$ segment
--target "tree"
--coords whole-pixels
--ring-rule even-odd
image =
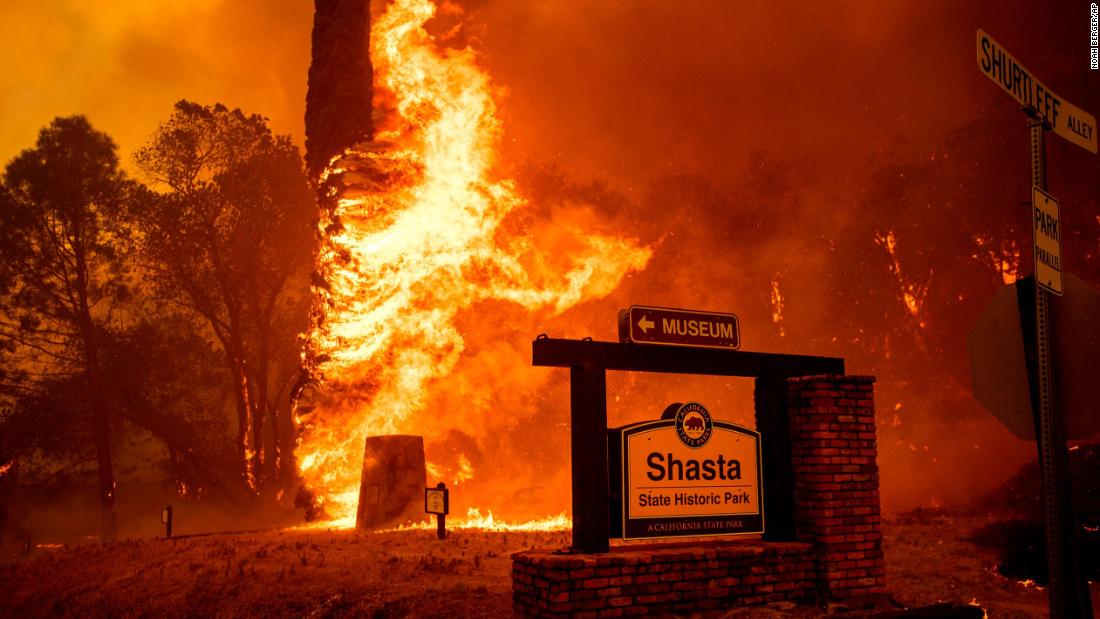
[[[84,116],[58,118],[40,131],[35,147],[22,152],[6,166],[3,181],[5,188],[0,210],[0,304],[0,337],[5,347],[19,355],[20,385],[42,385],[42,381],[76,373],[82,376],[81,386],[88,409],[98,468],[103,538],[112,539],[116,533],[115,488],[111,451],[111,412],[103,382],[101,359],[105,327],[127,293],[126,274],[117,245],[126,237],[121,208],[130,185],[119,169],[115,145],[108,135],[95,130]]]
[[[219,362],[221,356],[200,334],[201,327],[189,316],[168,313],[158,306],[156,314],[143,316],[131,327],[115,335],[105,353],[105,375],[117,415],[136,434],[147,434],[163,444],[167,458],[162,462],[176,495],[193,499],[212,498],[234,501],[241,499],[240,488],[224,475],[224,471],[232,471],[235,458],[232,440],[224,413],[225,405],[232,397]]]
[[[285,392],[298,367],[297,334],[307,326],[309,302],[308,280],[314,261],[316,210],[314,198],[298,151],[286,136],[273,136],[264,117],[218,106],[203,106],[182,100],[135,157],[139,169],[164,193],[150,194],[134,212],[141,229],[140,254],[161,297],[203,317],[220,346],[234,387],[237,415],[237,446],[242,481],[250,492],[265,490],[265,466],[270,466],[278,483],[293,479],[292,442]],[[270,422],[271,443],[265,443],[265,420]]]

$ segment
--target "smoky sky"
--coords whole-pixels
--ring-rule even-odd
[[[633,302],[742,312],[745,349],[852,356],[854,373],[873,372],[870,357],[845,348],[807,350],[800,342],[774,338],[766,287],[749,290],[745,273],[763,273],[765,283],[781,262],[783,285],[806,293],[788,297],[788,321],[814,324],[820,281],[845,275],[823,249],[831,235],[844,235],[854,221],[900,205],[867,205],[869,181],[886,153],[905,142],[911,157],[933,156],[943,137],[976,121],[990,132],[1010,132],[1020,151],[997,162],[981,182],[1019,186],[1026,201],[1026,131],[1017,104],[977,70],[975,30],[984,29],[1059,95],[1095,115],[1100,114],[1100,71],[1089,71],[1089,2],[1058,2],[780,2],[725,0],[673,1],[447,0],[433,32],[446,33],[445,44],[474,47],[491,77],[503,126],[499,172],[509,176],[529,163],[554,165],[572,181],[602,180],[641,207],[615,213],[611,225],[658,248],[649,272],[629,281],[607,302],[581,307],[540,327],[562,336],[614,339],[614,309]],[[124,166],[181,97],[207,104],[217,102],[268,116],[274,129],[301,144],[313,5],[305,0],[197,0],[35,3],[0,0],[0,160],[9,161],[55,116],[82,113],[117,140]],[[652,184],[675,175],[700,175],[720,197],[751,195],[752,154],[764,152],[769,160],[789,163],[789,183],[800,198],[756,192],[759,208],[785,209],[786,226],[744,248],[726,247],[717,231],[741,215],[735,202],[713,199],[722,209],[659,218],[666,229],[653,229],[654,211],[677,208],[675,190],[665,188],[669,203],[653,202]],[[937,427],[904,421],[905,435],[888,429],[916,405],[880,400],[885,488],[912,466],[899,450],[935,460]],[[1034,452],[986,417],[981,428],[958,432],[940,452],[995,449],[1005,453],[1004,473]],[[1100,159],[1051,135],[1052,192],[1068,204],[1085,202],[1084,194],[1059,193],[1059,169],[1096,170]],[[904,500],[922,504],[939,483],[962,483],[957,468],[928,464],[930,480]],[[532,331],[516,334],[516,359],[523,360]],[[699,239],[692,245],[668,241],[671,234]],[[1073,184],[1077,191],[1100,189],[1095,182]],[[889,376],[880,378],[878,390],[891,392]],[[681,246],[677,257],[660,253]]]
[[[85,114],[95,126],[111,135],[118,143],[123,164],[132,168],[130,156],[170,114],[173,103],[183,98],[207,104],[218,102],[268,116],[276,132],[289,133],[301,145],[312,10],[312,3],[288,0],[196,0],[83,2],[78,0],[52,0],[45,2],[0,1],[0,55],[5,59],[0,74],[0,157],[5,163],[22,149],[31,146],[39,129],[57,115]]]
[[[721,178],[753,150],[768,150],[838,165],[862,165],[876,144],[903,135],[937,134],[974,117],[983,104],[1012,104],[974,68],[974,32],[983,27],[1062,96],[1095,113],[1100,74],[1088,70],[1088,3],[960,2],[837,2],[647,1],[613,2],[473,0],[464,4],[463,41],[479,50],[500,91],[500,111],[506,122],[508,155],[556,161],[567,171],[610,178],[632,188],[663,172],[691,170]],[[72,0],[36,3],[4,1],[0,52],[6,60],[0,81],[0,155],[5,161],[32,142],[37,130],[56,115],[83,113],[117,140],[125,159],[166,116],[174,100],[218,101],[269,116],[274,127],[301,143],[312,2],[300,0],[195,1],[83,3]]]
[[[975,30],[983,27],[1061,95],[1096,113],[1100,73],[1088,71],[1088,2],[1042,3],[872,2],[620,2],[580,3],[563,0],[535,3],[498,2],[476,7],[486,61],[510,94],[502,106],[516,146],[541,159],[553,158],[568,170],[612,177],[631,185],[667,172],[700,171],[715,180],[733,174],[749,151],[768,150],[790,159],[826,165],[835,173],[859,173],[877,147],[902,136],[917,140],[940,135],[978,116],[982,105],[1015,105],[975,68]]]

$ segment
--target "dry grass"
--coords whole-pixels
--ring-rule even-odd
[[[529,548],[557,548],[568,544],[568,533],[504,533],[458,530],[446,542],[435,539],[434,531],[415,530],[362,534],[351,531],[286,530],[276,532],[82,545],[50,550],[36,548],[28,557],[6,548],[0,570],[0,614],[7,616],[257,616],[494,617],[511,615],[510,553]],[[996,555],[964,540],[988,518],[923,514],[892,518],[885,523],[888,581],[893,599],[909,607],[942,602],[976,602],[987,608],[992,619],[1045,616],[1046,592],[995,575]],[[728,612],[729,617],[813,616],[821,611],[779,605],[771,608]]]
[[[454,530],[447,541],[436,540],[434,531],[408,531],[362,534],[351,531],[288,530],[276,532],[167,540],[135,540],[103,545],[89,544],[55,550],[35,550],[27,557],[14,557],[9,551],[0,570],[0,614],[19,616],[57,615],[258,616],[287,615],[318,617],[359,615],[390,616],[454,616],[457,608],[463,616],[493,617],[510,614],[510,552],[534,547],[563,546],[567,533],[497,533]]]

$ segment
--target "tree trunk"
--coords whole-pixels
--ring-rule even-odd
[[[116,489],[111,452],[110,411],[100,372],[96,328],[92,319],[88,295],[88,267],[82,244],[74,242],[76,302],[75,315],[83,342],[85,367],[85,374],[92,402],[92,426],[96,450],[101,510],[101,539],[105,541],[115,539],[117,531]]]
[[[86,377],[92,395],[93,409],[93,430],[96,449],[99,483],[99,491],[101,507],[101,539],[106,541],[115,539],[117,531],[116,490],[112,460],[110,434],[110,413],[103,387],[98,364],[98,351],[93,340],[94,334],[85,335]]]
[[[261,322],[259,337],[259,347],[257,363],[256,389],[257,399],[255,410],[255,421],[256,431],[262,442],[262,432],[266,416],[269,414],[270,403],[270,377],[270,360],[269,347],[271,332],[267,307],[260,316]],[[270,410],[272,434],[273,440],[265,446],[267,453],[266,461],[271,465],[272,483],[266,484],[265,493],[273,497],[277,494],[280,483],[280,455],[279,432],[277,417],[274,410]]]
[[[18,459],[13,458],[9,463],[0,462],[0,548],[2,548],[9,514],[8,506],[11,498],[14,495],[18,478],[18,472],[19,466]]]
[[[265,451],[264,428],[266,400],[266,391],[265,382],[260,376],[252,386],[254,390],[254,397],[250,402],[250,417],[253,439],[252,467],[255,473],[257,481],[256,489],[261,493],[266,493],[268,485],[267,480],[267,471],[265,467]]]
[[[226,354],[230,372],[233,380],[238,420],[237,444],[242,480],[246,493],[252,494],[256,491],[257,485],[256,472],[254,468],[251,423],[251,409],[247,378],[240,356],[231,347],[227,347]]]

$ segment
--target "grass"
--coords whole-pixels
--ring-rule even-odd
[[[569,532],[492,532],[456,529],[445,542],[436,539],[434,530],[409,530],[369,533],[323,530],[287,530],[164,540],[149,539],[33,549],[28,555],[6,546],[0,565],[0,616],[249,616],[498,617],[511,615],[511,553],[530,548],[559,548],[568,545]],[[976,603],[986,608],[991,618],[1045,617],[1046,591],[995,574],[996,551],[975,546],[966,539],[991,518],[922,512],[886,519],[884,525],[888,588],[895,603],[912,608],[939,602]],[[729,610],[727,617],[815,616],[830,611],[779,605],[770,608]]]

